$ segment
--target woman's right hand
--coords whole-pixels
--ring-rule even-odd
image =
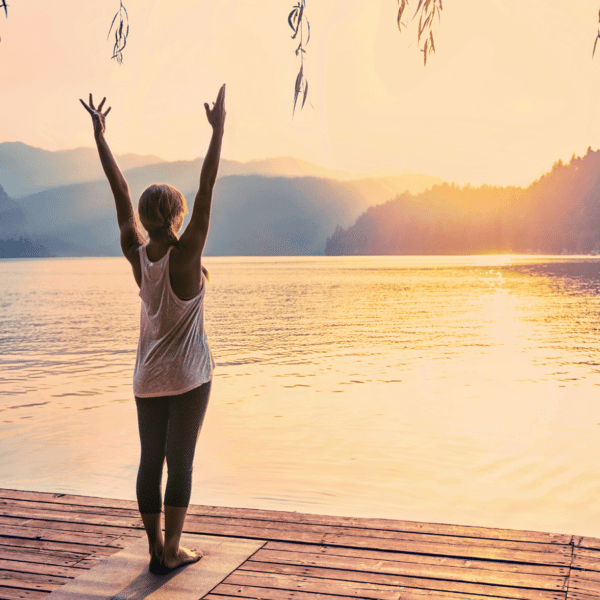
[[[103,114],[102,108],[107,98],[103,99],[97,108],[95,108],[93,102],[92,95],[90,92],[89,99],[89,105],[80,99],[80,101],[92,118],[95,136],[103,134],[105,130],[105,119],[112,107],[109,107]]]
[[[204,105],[208,120],[214,131],[218,131],[223,132],[226,113],[224,105],[225,93],[225,84],[223,84],[219,91],[216,101],[213,103],[213,107],[211,110],[207,102]]]

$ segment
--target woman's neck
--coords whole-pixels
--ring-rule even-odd
[[[149,260],[153,262],[156,262],[164,257],[168,250],[171,245],[169,241],[165,238],[150,238],[149,242],[146,249]]]

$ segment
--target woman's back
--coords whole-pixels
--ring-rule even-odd
[[[195,388],[211,379],[214,365],[204,328],[204,287],[202,282],[199,292],[189,299],[180,299],[171,286],[170,266],[171,258],[176,249],[172,245],[162,257],[154,261],[148,251],[149,244],[139,247],[139,261],[141,273],[140,294],[142,301],[138,350],[134,376],[134,392],[137,397],[148,397],[180,394]]]
[[[202,276],[201,257],[196,254],[188,253],[183,245],[173,246],[165,239],[151,240],[146,247],[148,259],[153,262],[158,262],[169,252],[169,248],[173,248],[170,254],[169,263],[169,271],[171,286],[176,296],[183,300],[193,298],[199,294],[202,286]],[[141,285],[141,273],[139,264],[133,264],[136,282]]]

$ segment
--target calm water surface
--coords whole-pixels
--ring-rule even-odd
[[[207,328],[217,364],[211,402],[198,447],[192,502],[197,503],[528,529],[600,536],[600,259],[584,257],[392,257],[206,258],[213,280],[206,297]],[[127,262],[119,258],[1,260],[0,265],[0,454],[3,487],[134,499],[138,452],[136,416],[131,384],[139,322],[139,296]]]

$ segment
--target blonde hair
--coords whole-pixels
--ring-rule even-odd
[[[171,245],[179,247],[179,241],[177,234],[183,223],[183,217],[188,213],[186,199],[177,189],[165,184],[152,184],[141,194],[138,205],[138,212],[141,224],[151,238],[159,238],[166,237]]]
[[[138,212],[140,221],[150,238],[161,238],[166,237],[170,245],[180,248],[180,242],[177,235],[183,224],[184,217],[188,212],[187,204],[184,195],[173,187],[166,184],[152,184],[144,190],[140,197],[138,204]],[[202,265],[202,271],[210,284],[211,279],[209,271]]]

